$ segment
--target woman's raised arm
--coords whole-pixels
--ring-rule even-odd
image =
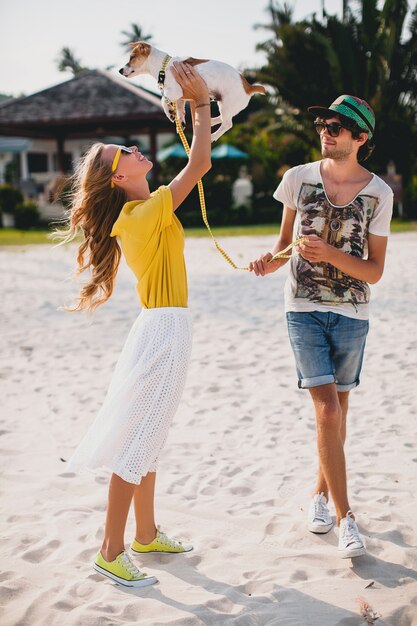
[[[182,88],[183,92],[183,98],[191,102],[193,122],[193,136],[188,163],[172,181],[169,185],[173,199],[173,210],[175,211],[178,207],[189,194],[196,184],[211,167],[211,128],[210,101],[207,86],[199,74],[192,66],[179,62],[174,62],[171,68],[175,78]]]

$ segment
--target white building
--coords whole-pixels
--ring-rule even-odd
[[[158,180],[157,151],[172,139],[175,128],[163,113],[159,96],[152,93],[112,73],[98,70],[88,70],[63,83],[26,97],[8,100],[0,104],[0,183],[4,181],[7,164],[14,160],[18,174],[18,183],[26,197],[36,198],[43,217],[47,219],[62,214],[61,204],[53,202],[54,191],[65,175],[72,171],[74,163],[94,141],[136,145],[154,161],[153,175]]]

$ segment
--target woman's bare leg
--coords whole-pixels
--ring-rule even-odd
[[[156,536],[157,528],[156,529],[154,510],[154,500],[156,472],[150,472],[143,477],[140,484],[134,487],[134,506],[136,522],[136,539],[139,543],[144,544],[151,543]]]
[[[125,549],[124,540],[125,527],[129,510],[136,485],[129,483],[113,473],[110,480],[104,537],[101,552],[103,558],[107,561],[112,561]]]

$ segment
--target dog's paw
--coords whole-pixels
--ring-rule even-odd
[[[218,140],[221,135],[223,135],[225,131],[222,130],[220,133],[217,130],[216,132],[211,134],[211,141],[212,143]]]
[[[171,102],[165,98],[163,98],[162,103],[163,108],[165,113],[169,120],[173,123],[175,123],[175,112],[174,107],[173,107]]]
[[[230,129],[233,125],[231,121],[227,121],[227,122],[223,121],[221,126],[211,135],[211,141],[213,142],[215,141]]]

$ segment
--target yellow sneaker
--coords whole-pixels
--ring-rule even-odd
[[[103,575],[108,577],[118,583],[130,587],[143,587],[157,583],[159,581],[153,576],[149,576],[145,573],[140,571],[132,561],[130,557],[126,551],[122,551],[113,561],[109,562],[104,559],[99,550],[93,565],[94,570]]]
[[[188,552],[192,550],[193,546],[189,544],[184,544],[180,541],[168,538],[166,534],[161,532],[158,528],[156,538],[150,544],[141,544],[135,538],[131,545],[131,551],[138,553],[147,553],[151,552],[166,553],[170,554]]]

